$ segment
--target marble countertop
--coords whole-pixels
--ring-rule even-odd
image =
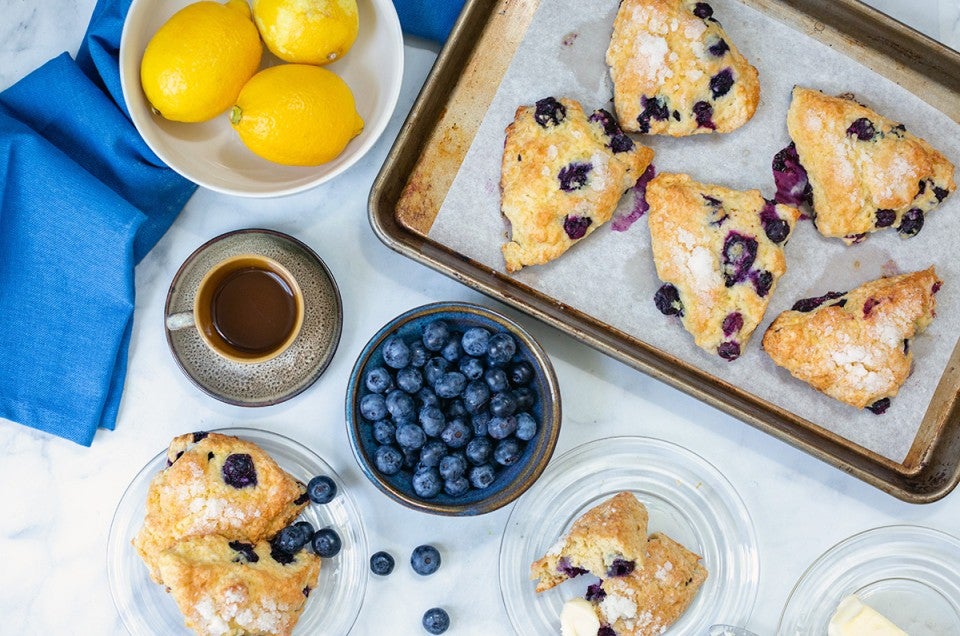
[[[90,449],[7,422],[0,422],[0,477],[10,504],[0,518],[0,634],[124,634],[124,629],[110,596],[105,565],[107,535],[113,511],[130,480],[177,433],[234,426],[260,427],[290,436],[316,451],[345,479],[359,505],[371,552],[382,548],[393,553],[401,564],[389,578],[371,577],[353,635],[421,634],[422,611],[437,604],[449,610],[453,625],[448,634],[512,634],[497,585],[500,541],[511,507],[475,518],[444,518],[415,513],[387,499],[364,478],[351,456],[343,423],[343,401],[349,372],[364,343],[390,318],[414,306],[438,300],[476,301],[502,310],[525,324],[552,357],[563,392],[564,419],[557,454],[601,436],[636,435],[664,438],[689,449],[719,468],[743,497],[757,530],[760,564],[759,593],[749,628],[763,635],[774,634],[786,598],[803,571],[825,550],[855,533],[890,524],[918,524],[954,533],[960,524],[957,494],[928,505],[906,504],[672,388],[607,357],[538,322],[503,307],[460,284],[389,250],[376,239],[366,220],[367,192],[436,56],[423,42],[408,41],[402,96],[389,128],[370,154],[340,178],[311,191],[278,200],[243,200],[198,190],[167,234],[136,269],[136,308],[127,382],[115,432],[99,431]],[[167,348],[162,326],[162,308],[169,283],[181,262],[201,243],[228,230],[262,226],[295,235],[318,252],[335,275],[342,293],[345,319],[342,339],[332,365],[314,386],[285,404],[256,409],[229,406],[204,395],[180,372]],[[65,48],[75,53],[95,0],[55,0],[41,3],[7,2],[0,32],[0,90]],[[957,46],[957,2],[873,0],[880,6],[934,37]],[[412,548],[422,542],[437,545],[444,554],[444,566],[432,577],[416,577],[404,563]]]

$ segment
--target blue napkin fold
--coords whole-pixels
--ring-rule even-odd
[[[134,267],[169,227],[197,187],[167,168],[147,147],[128,118],[120,90],[118,55],[121,29],[130,0],[101,0],[96,6],[76,61],[63,53],[0,94],[0,335],[0,417],[89,446],[98,427],[114,429],[124,382],[134,306]]]
[[[442,43],[446,40],[464,4],[464,0],[392,0],[397,11],[402,30],[407,33]]]

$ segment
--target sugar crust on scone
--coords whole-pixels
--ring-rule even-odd
[[[599,109],[588,117],[579,103],[573,99],[548,97],[538,101],[535,105],[518,107],[512,124],[507,126],[501,173],[501,211],[510,224],[511,238],[502,248],[507,271],[514,272],[525,266],[543,264],[558,257],[611,218],[622,195],[633,186],[650,164],[654,151],[635,142],[621,131],[613,115]]]
[[[842,238],[848,243],[858,242],[867,234],[889,227],[897,229],[903,236],[912,236],[922,228],[925,214],[937,206],[955,188],[953,164],[930,144],[907,131],[904,126],[847,97],[832,97],[808,88],[794,87],[787,118],[788,131],[811,186],[816,228],[826,237]]]
[[[765,200],[758,190],[741,191],[696,182],[687,175],[666,173],[657,176],[647,185],[646,196],[649,207],[648,220],[653,258],[659,278],[665,283],[656,294],[655,301],[661,312],[679,316],[685,329],[692,334],[697,346],[731,361],[741,355],[752,333],[761,322],[777,283],[787,268],[783,249],[800,215],[796,208]]]
[[[616,114],[623,129],[632,132],[678,136],[735,130],[751,119],[758,105],[760,89],[757,70],[742,55],[713,15],[713,10],[707,3],[688,0],[623,0],[619,7],[606,57],[613,83]]]
[[[774,320],[764,335],[762,346],[776,364],[786,369],[794,376],[829,396],[858,408],[868,407],[877,412],[885,410],[910,373],[913,357],[908,341],[928,326],[935,314],[935,295],[942,283],[933,267],[926,270],[873,280],[845,293],[828,293],[820,297],[801,300]]]

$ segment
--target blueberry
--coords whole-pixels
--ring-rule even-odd
[[[459,371],[469,380],[477,380],[482,378],[485,368],[481,360],[475,357],[465,356],[460,361],[458,367]]]
[[[727,341],[729,342],[724,342],[719,345],[717,351],[719,356],[724,359],[730,361],[737,359],[740,355],[740,344],[734,341]]]
[[[743,327],[743,318],[741,312],[730,312],[724,319],[722,325],[722,331],[725,336],[729,336],[738,331]]]
[[[716,124],[712,121],[713,113],[713,109],[710,103],[706,101],[697,101],[693,107],[693,114],[698,127],[707,128],[714,131],[716,128]]]
[[[530,383],[534,376],[535,375],[533,367],[528,361],[521,361],[511,367],[509,375],[510,382],[514,386],[522,386]]]
[[[890,398],[886,397],[881,399],[866,407],[870,411],[877,415],[883,414],[889,407],[891,402]]]
[[[772,167],[776,188],[776,201],[796,207],[804,203],[810,204],[812,200],[812,189],[806,171],[801,164],[794,144],[792,141],[788,146],[777,153],[772,162]]]
[[[383,367],[375,367],[367,372],[365,378],[365,384],[368,390],[374,393],[384,393],[393,387],[393,379],[389,371]]]
[[[283,528],[273,540],[272,545],[278,550],[291,554],[295,554],[301,550],[312,538],[314,534],[312,526],[307,522],[300,522]]]
[[[396,434],[397,443],[404,449],[420,449],[426,442],[427,436],[424,430],[421,426],[414,424],[404,424],[397,427]]]
[[[380,393],[371,393],[361,397],[359,408],[361,414],[366,420],[375,421],[384,419],[388,414],[385,398]]]
[[[577,240],[585,236],[587,230],[592,223],[592,218],[583,216],[566,216],[563,223],[564,231],[571,240]]]
[[[511,392],[516,402],[516,412],[528,410],[536,404],[536,395],[531,388],[522,386],[523,387],[518,387]]]
[[[715,57],[721,57],[730,50],[729,46],[724,39],[720,38],[708,47],[708,51]]]
[[[452,497],[459,497],[467,493],[470,488],[470,483],[466,477],[462,475],[455,478],[445,480],[443,489],[446,494]]]
[[[405,457],[394,446],[380,445],[375,452],[374,461],[377,470],[383,474],[388,476],[396,474],[400,471]]]
[[[422,470],[415,472],[412,479],[412,487],[417,496],[424,498],[431,498],[439,494],[442,489],[442,482],[438,470],[433,467],[429,467]]]
[[[373,423],[373,427],[372,434],[374,439],[380,444],[391,444],[395,439],[396,426],[388,420],[384,419]]]
[[[259,555],[255,552],[253,544],[241,542],[242,541],[231,541],[227,544],[230,548],[239,553],[232,561],[238,563],[255,563],[259,561]]]
[[[337,493],[337,485],[329,476],[323,475],[319,475],[314,477],[308,482],[307,489],[308,496],[313,503],[318,504],[326,504],[333,500]]]
[[[601,626],[597,633],[597,636],[617,636],[617,635],[613,628],[608,625],[603,625],[605,626]]]
[[[420,449],[416,448],[401,448],[400,450],[403,456],[402,468],[413,472],[419,464],[420,453]]]
[[[511,438],[502,439],[495,448],[494,453],[494,460],[499,464],[503,466],[510,466],[518,462],[521,458],[522,450],[520,443],[516,439],[511,437]]]
[[[851,123],[851,124],[846,131],[846,136],[854,136],[861,141],[870,141],[874,139],[877,133],[873,122],[866,118],[860,118]]]
[[[461,373],[455,371],[444,373],[442,377],[437,381],[434,387],[437,394],[440,398],[448,399],[456,397],[462,394],[466,386],[466,377]]]
[[[496,476],[496,472],[493,466],[489,462],[481,465],[475,466],[469,471],[469,479],[471,484],[474,488],[481,489],[488,487],[494,482]]]
[[[577,162],[575,161],[563,167],[557,175],[560,190],[567,192],[572,192],[583,188],[587,183],[589,179],[589,174],[593,168],[593,164],[589,162]]]
[[[765,297],[769,292],[773,284],[773,274],[767,270],[760,270],[752,273],[751,278],[757,293],[760,297]]]
[[[514,414],[517,409],[517,401],[512,392],[495,393],[490,399],[489,406],[490,413],[495,417],[506,417]]]
[[[412,367],[419,368],[423,367],[429,358],[430,357],[429,353],[421,340],[417,340],[409,344],[410,354],[410,361],[409,365]]]
[[[458,362],[462,356],[463,352],[460,339],[454,337],[450,339],[441,351],[441,356],[451,364]]]
[[[716,99],[725,95],[728,93],[734,82],[733,74],[731,68],[725,68],[710,79],[709,85],[713,98]]]
[[[516,352],[516,344],[513,337],[503,331],[492,336],[490,340],[487,352],[487,358],[489,363],[493,366],[502,366],[508,363],[512,359]],[[492,386],[490,390],[496,390]]]
[[[472,430],[461,417],[451,419],[441,433],[440,437],[447,446],[454,449],[461,448],[467,444],[472,436]]]
[[[949,190],[938,186],[934,186],[933,190],[938,203],[942,202],[950,193]]]
[[[447,371],[450,365],[446,360],[441,357],[433,357],[424,365],[424,376],[430,386],[434,386]]]
[[[745,279],[757,256],[758,243],[755,238],[736,232],[730,231],[726,237],[722,249],[722,271],[726,286],[730,287]]]
[[[919,208],[912,208],[903,214],[900,225],[897,227],[897,231],[904,237],[911,237],[919,233],[923,226],[924,222],[924,214]]]
[[[804,313],[812,311],[827,301],[835,299],[845,295],[846,292],[838,292],[832,291],[822,295],[824,296],[801,299],[795,302],[791,309],[795,311],[804,312]]]
[[[458,454],[450,454],[442,458],[439,464],[438,469],[441,477],[446,480],[455,479],[464,475],[467,469],[467,462],[464,457]]]
[[[491,333],[486,329],[481,327],[473,327],[465,331],[461,339],[461,344],[463,351],[470,356],[482,356],[486,351]]]
[[[475,380],[468,383],[465,388],[463,394],[463,402],[467,412],[472,414],[480,411],[490,398],[490,390],[486,383],[480,380]]]
[[[380,576],[387,576],[393,571],[395,564],[394,558],[388,553],[384,551],[379,551],[370,556],[370,568],[373,573]]]
[[[888,227],[892,225],[896,219],[896,211],[889,209],[877,209],[875,216],[875,225],[877,228]]]
[[[410,394],[416,394],[423,386],[423,377],[420,371],[412,367],[406,367],[398,370],[396,377],[396,383],[399,388]]]
[[[713,14],[713,9],[708,3],[704,2],[697,2],[694,7],[693,12],[698,18],[705,19],[711,17]]]
[[[471,416],[471,423],[473,431],[475,437],[485,437],[488,433],[488,427],[491,417],[488,411],[482,411]]]
[[[447,400],[447,404],[444,413],[448,420],[458,417],[464,417],[468,415],[468,412],[462,399],[458,398]]]
[[[659,121],[664,121],[668,119],[669,113],[665,99],[659,97],[649,98],[643,95],[641,103],[644,108],[644,113],[652,119]]]
[[[195,444],[209,436],[209,432],[203,431],[197,431],[192,434],[192,442]]]
[[[278,541],[279,534],[269,541],[271,549],[270,553],[272,558],[277,562],[283,565],[286,565],[294,562],[296,557],[294,553],[286,551],[279,548]]]
[[[422,341],[427,351],[436,352],[440,351],[450,338],[450,330],[446,322],[438,319],[429,323],[424,327],[422,335]]]
[[[615,154],[632,150],[634,147],[634,143],[632,139],[624,133],[614,116],[604,109],[599,109],[590,115],[589,121],[594,122],[599,122],[610,142],[607,144]]]
[[[335,556],[340,552],[342,545],[341,539],[339,535],[333,528],[327,527],[319,530],[315,533],[311,541],[314,552],[319,556],[323,558],[331,558]]]
[[[620,577],[625,576],[633,572],[636,566],[635,561],[623,559],[623,558],[618,557],[613,559],[612,563],[608,569],[607,576]]]
[[[442,440],[434,439],[425,443],[421,449],[420,454],[419,464],[425,467],[435,467],[439,466],[440,462],[446,455],[448,451],[447,445]]]
[[[499,440],[506,438],[515,433],[518,424],[516,418],[511,415],[504,417],[499,417],[495,416],[491,418],[488,427],[488,433],[489,437]]]
[[[433,545],[420,545],[415,548],[411,555],[410,562],[411,566],[415,573],[426,576],[432,574],[437,571],[441,564],[441,557],[439,552]]]
[[[790,233],[790,227],[788,222],[777,215],[775,208],[775,203],[767,200],[760,214],[760,221],[765,233],[769,240],[776,244],[783,243],[788,237]]]
[[[679,291],[674,285],[667,283],[659,288],[655,294],[654,299],[656,306],[660,312],[666,315],[672,315],[683,316],[683,305],[679,297]]]
[[[593,603],[601,603],[606,596],[606,591],[602,589],[600,582],[588,585],[584,598]]]
[[[410,421],[414,419],[416,412],[414,400],[410,395],[401,389],[394,389],[385,397],[385,407],[396,423]]]
[[[434,607],[425,612],[422,619],[422,624],[425,630],[430,634],[436,635],[444,633],[449,627],[450,623],[449,615],[446,611],[438,607]]]
[[[384,363],[388,366],[394,369],[400,369],[407,366],[410,361],[410,350],[406,343],[398,336],[391,336],[384,341],[382,351]]]
[[[417,400],[421,406],[438,406],[440,402],[435,393],[430,387],[423,387],[417,394]]]
[[[484,464],[488,462],[493,452],[493,444],[487,436],[475,437],[468,442],[465,451],[465,455],[467,459],[471,464],[478,465]]]
[[[225,460],[221,470],[222,478],[226,484],[238,489],[250,486],[254,487],[258,484],[257,474],[251,454],[241,453],[235,453],[228,456]]]
[[[517,427],[515,434],[518,439],[525,441],[529,441],[536,435],[537,429],[537,422],[528,412],[523,412],[516,415]]]
[[[484,375],[484,379],[492,392],[501,392],[507,390],[509,387],[508,375],[502,368],[493,368],[487,370]]]
[[[446,425],[446,420],[441,410],[435,406],[425,406],[419,410],[418,420],[428,436],[435,437],[439,436]]]
[[[536,102],[534,116],[536,123],[545,128],[557,125],[564,121],[566,114],[565,106],[553,97],[547,97]]]

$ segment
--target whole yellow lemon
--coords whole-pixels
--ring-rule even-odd
[[[263,49],[256,26],[251,19],[250,10],[245,0],[229,0],[225,4],[204,0],[184,7],[163,24],[148,43],[141,62],[140,75],[143,90],[152,107],[166,119],[184,122],[206,121],[225,111],[235,102],[242,87],[259,67]]]
[[[274,162],[287,165],[308,166],[318,165],[332,160],[342,152],[350,140],[362,131],[364,123],[357,111],[353,94],[346,82],[330,70],[317,66],[301,64],[282,64],[262,70],[252,77],[243,88],[230,115],[231,122],[245,145],[257,155]]]
[[[267,47],[275,55],[286,62],[322,65],[340,58],[350,49],[356,39],[359,28],[357,0],[253,0],[253,14],[256,24]]]

